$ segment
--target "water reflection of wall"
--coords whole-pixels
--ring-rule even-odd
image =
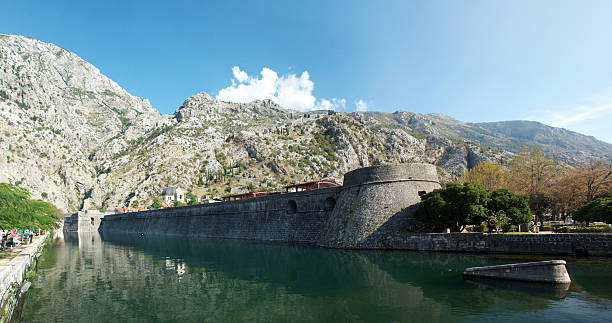
[[[491,264],[491,257],[481,255],[367,251],[363,252],[321,249],[299,246],[227,240],[220,242],[216,240],[176,239],[153,239],[142,237],[119,235],[104,238],[109,242],[120,245],[129,245],[160,258],[176,257],[186,262],[189,268],[203,267],[236,279],[282,286],[292,293],[320,297],[332,294],[349,296],[356,291],[361,291],[364,296],[361,305],[351,309],[358,312],[368,304],[383,304],[407,315],[429,315],[430,319],[452,317],[451,308],[462,308],[467,312],[486,312],[491,306],[504,300],[507,295],[516,295],[516,290],[502,291],[464,283],[462,276],[463,269],[470,266]],[[521,294],[519,304],[514,304],[515,308],[530,309],[546,308],[552,295],[544,294],[535,297]],[[401,320],[401,315],[387,318],[393,320]],[[500,264],[508,259],[499,259]],[[469,304],[465,303],[466,298],[470,300]],[[417,312],[428,314],[413,314]]]
[[[116,321],[327,321],[372,321],[449,322],[474,313],[486,313],[500,306],[508,311],[547,308],[551,299],[483,287],[466,283],[461,278],[461,271],[468,266],[491,264],[491,256],[399,252],[330,250],[300,246],[236,240],[207,240],[139,237],[132,235],[104,235],[103,240],[97,234],[66,234],[66,248],[56,248],[42,264],[29,306],[31,315],[23,317],[21,321],[80,321],[84,312],[90,321],[103,321],[111,318]]]

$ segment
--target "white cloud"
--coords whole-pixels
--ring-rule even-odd
[[[259,99],[270,99],[286,108],[301,110],[324,109],[334,110],[346,108],[346,100],[333,98],[331,100],[322,98],[317,101],[312,92],[314,88],[314,83],[310,78],[309,72],[305,71],[299,76],[295,74],[291,74],[279,77],[275,71],[265,67],[260,71],[260,77],[251,77],[246,72],[241,70],[237,65],[232,68],[233,77],[232,85],[220,90],[216,98],[223,101],[246,103]]]
[[[309,79],[309,73],[305,71],[298,78],[294,73],[280,78],[277,82],[277,93],[278,103],[282,106],[302,110],[309,110],[313,108],[316,100],[312,93],[315,84]]]
[[[367,111],[368,109],[368,104],[363,100],[361,99],[355,102],[356,110],[357,111]]]
[[[241,69],[237,66],[234,66],[232,69],[233,74],[235,79],[242,83],[242,82],[246,82],[248,80],[248,76],[246,72],[239,70]]]
[[[314,109],[327,110],[346,110],[346,99],[340,99],[332,98],[331,100],[325,99],[321,99],[317,104]]]
[[[276,83],[278,79],[277,73],[272,70],[264,67],[261,72],[261,78],[250,78],[247,74],[236,66],[232,69],[235,78],[232,82],[238,81],[238,83],[220,90],[217,96],[217,99],[227,101],[242,103],[246,103],[258,99],[271,99],[278,102],[276,97],[277,87]]]

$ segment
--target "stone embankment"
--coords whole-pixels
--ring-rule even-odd
[[[424,251],[467,252],[492,253],[521,254],[573,255],[582,256],[612,256],[612,234],[583,234],[575,233],[553,234],[494,234],[472,233],[423,233],[421,234],[406,234],[387,237],[382,243],[384,248],[393,249]]]
[[[49,234],[47,233],[44,235],[34,237],[31,244],[24,246],[22,251],[12,259],[8,261],[0,263],[0,300],[2,308],[2,318],[10,317],[12,312],[16,305],[19,291],[22,283],[24,282],[27,271],[35,259],[37,259],[41,249],[42,249]]]

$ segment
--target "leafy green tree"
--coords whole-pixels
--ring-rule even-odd
[[[189,193],[186,193],[186,197],[188,200],[187,206],[188,205],[194,205],[198,204],[198,202],[195,195],[191,192],[187,192]]]
[[[592,222],[599,221],[605,222],[612,225],[612,197],[608,196],[598,198],[586,204],[577,211],[573,215],[574,220],[581,222],[585,222],[587,226]]]
[[[507,229],[509,225],[517,226],[521,224],[528,223],[531,219],[531,212],[529,206],[529,197],[526,195],[518,195],[507,189],[497,189],[491,193],[486,207],[487,209],[487,223],[490,224],[494,222],[500,224],[499,218],[507,217],[507,224],[501,225]]]
[[[505,227],[509,224],[510,220],[510,219],[505,212],[501,211],[488,211],[487,214],[486,222],[489,230],[489,232],[499,232],[501,231],[503,227]]]
[[[187,205],[184,203],[179,201],[175,201],[173,204],[174,207],[181,207]]]
[[[441,231],[447,228],[452,232],[461,232],[468,224],[479,224],[486,219],[486,206],[488,198],[488,192],[482,185],[468,182],[464,184],[451,183],[447,184],[445,188],[435,190],[422,196],[422,201],[414,217],[434,231]]]
[[[151,208],[157,209],[161,209],[163,206],[162,207],[162,202],[160,198],[154,198],[152,202]]]
[[[195,200],[195,195],[190,191],[191,192],[187,192],[185,195],[186,199],[190,201],[193,200]]]
[[[6,183],[0,183],[0,228],[5,229],[20,228],[33,230],[39,228],[47,230],[51,229],[57,226],[57,221],[60,216],[60,212],[50,203],[40,200],[31,199],[31,194],[27,189],[14,185]]]

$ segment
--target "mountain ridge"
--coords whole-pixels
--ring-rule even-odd
[[[85,208],[106,208],[148,203],[166,186],[176,185],[202,196],[213,197],[254,189],[273,190],[294,182],[339,175],[354,168],[387,163],[421,162],[436,164],[442,178],[451,179],[481,160],[490,159],[505,164],[522,145],[538,143],[547,155],[576,166],[592,157],[612,160],[612,145],[566,130],[539,124],[508,122],[466,123],[441,114],[421,114],[399,110],[393,113],[316,111],[302,112],[284,108],[269,100],[258,100],[248,103],[221,102],[203,91],[188,97],[173,114],[160,114],[146,99],[133,96],[77,55],[55,45],[24,37],[0,35],[0,133],[4,139],[0,143],[0,180],[18,183],[30,189],[36,197],[42,197],[69,211]],[[510,126],[521,131],[513,133]]]

